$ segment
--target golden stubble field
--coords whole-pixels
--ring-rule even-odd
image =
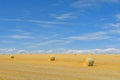
[[[113,54],[77,54],[78,55],[72,54],[54,54],[56,58],[56,60],[54,61],[48,61],[48,56],[52,54],[14,54],[15,58],[13,59],[10,58],[10,55],[6,55],[8,54],[4,55],[0,55],[0,80],[120,80],[120,53],[119,55]],[[95,62],[94,66],[89,67],[87,66],[83,66],[83,59],[86,57],[90,57],[94,58]]]

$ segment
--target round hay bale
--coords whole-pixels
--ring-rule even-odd
[[[74,54],[75,57],[77,54]]]
[[[94,64],[94,59],[92,58],[85,58],[84,61],[83,65],[84,64],[86,66],[93,66]]]
[[[48,61],[55,61],[55,57],[56,56],[52,55],[48,57]]]
[[[14,55],[11,55],[11,59],[14,59]]]

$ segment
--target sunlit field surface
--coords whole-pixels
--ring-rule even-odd
[[[6,55],[1,54],[0,57],[0,80],[120,80],[120,55],[118,54],[54,54],[55,58],[56,58],[55,61],[48,61],[48,56],[52,54],[18,54],[14,55],[14,59],[12,59],[11,60],[10,55],[6,54]],[[90,57],[94,58],[95,61],[94,66],[84,66],[83,63],[83,59],[86,57]]]

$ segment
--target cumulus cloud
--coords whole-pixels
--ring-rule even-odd
[[[93,53],[97,54],[106,53],[110,53],[108,54],[113,53],[120,53],[120,49],[112,48],[108,48],[104,49],[89,49],[85,50],[79,49],[71,49],[63,51],[61,51],[59,52],[71,54],[72,53],[79,53],[77,54],[81,53],[79,54],[84,53],[82,54]],[[7,53],[11,54],[20,53],[59,53],[55,51],[57,50],[48,49],[50,50],[26,50],[22,49],[10,48],[2,48],[4,49],[0,49],[0,53]]]
[[[26,50],[22,49],[10,48],[2,48],[4,49],[0,49],[0,53],[15,54],[16,53],[54,53],[56,51],[52,50]]]
[[[2,48],[4,49],[0,49],[0,53],[27,53],[27,51],[25,50],[19,50],[15,48]]]

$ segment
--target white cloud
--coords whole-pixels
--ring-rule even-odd
[[[36,20],[28,20],[28,22],[38,23],[45,24],[63,24],[63,22],[53,22],[55,21],[51,22],[53,21],[48,21]]]
[[[31,33],[26,31],[22,29],[15,29],[11,30],[11,31],[19,33],[21,35],[30,35]]]
[[[24,16],[21,17],[24,18],[29,16],[33,13],[29,10],[25,10],[24,12]]]
[[[47,28],[56,28],[58,26],[48,24],[46,25],[45,23],[44,25],[40,25],[40,27]]]
[[[21,19],[17,19],[5,18],[0,18],[1,21],[7,21],[16,22],[20,22],[25,21]]]
[[[96,4],[94,0],[79,0],[75,2],[72,4],[72,6],[77,7],[84,7],[95,6]]]
[[[97,6],[101,3],[110,3],[114,4],[112,3],[116,4],[120,3],[120,0],[79,0],[75,2],[72,4],[72,6],[77,7],[90,7]]]
[[[46,45],[56,43],[60,42],[62,40],[50,40],[37,44],[41,46],[42,45]]]
[[[9,40],[1,40],[0,42],[4,43],[5,44],[11,44],[15,43],[15,41]]]
[[[120,34],[120,29],[116,29],[114,30],[110,30],[109,33],[114,34]]]
[[[15,29],[11,31],[20,32],[26,32],[24,30],[20,29]]]
[[[53,15],[56,19],[61,20],[72,19],[77,17],[75,16],[74,16],[70,13],[66,13],[64,14],[57,15],[55,14]]]
[[[95,49],[83,50],[76,50],[70,49],[72,50],[67,50],[66,53],[97,53],[95,54],[102,53],[120,53],[120,49],[112,48],[108,48],[104,49]]]
[[[63,45],[71,43],[71,41],[69,40],[47,40],[49,41],[45,41],[31,44],[26,48],[34,48],[43,46],[54,45]]]
[[[93,53],[97,54],[106,53],[120,53],[120,49],[112,48],[108,48],[104,49],[90,49],[84,50],[80,49],[82,50],[79,49],[75,50],[77,49],[72,49],[61,51],[59,52],[66,53]],[[2,48],[1,50],[0,48],[0,53],[7,53],[11,54],[18,53],[56,53],[56,51],[51,49],[47,50],[27,50],[23,49],[9,48]]]
[[[109,23],[108,26],[111,26],[115,28],[120,28],[120,23]]]
[[[55,51],[53,50],[38,50],[34,51],[31,51],[31,53],[55,53]]]
[[[116,20],[120,20],[120,14],[116,14],[115,17],[118,19]]]
[[[32,36],[24,35],[14,35],[10,36],[11,38],[18,39],[33,39],[33,37]]]
[[[90,33],[85,34],[77,36],[70,36],[64,39],[75,41],[73,40],[97,40],[110,39],[118,40],[120,38],[118,37],[117,37],[112,36],[116,34],[119,35],[120,33],[120,29],[111,29],[113,30],[102,31]],[[120,27],[118,25],[114,25],[114,27]]]
[[[0,49],[0,53],[11,53],[9,54],[16,53],[27,53],[27,51],[25,50],[19,50],[15,48],[2,48],[4,49]]]
[[[96,40],[109,39],[111,37],[107,35],[109,33],[105,32],[94,32],[96,33],[91,33],[78,36],[72,36],[67,38],[67,39],[76,40]]]
[[[120,0],[97,0],[99,1],[109,3],[116,3],[116,4],[120,3]]]
[[[2,48],[1,50],[0,48],[0,53],[7,53],[11,54],[18,53],[54,53],[56,51],[52,50],[26,50],[22,49],[10,48]]]
[[[112,23],[111,21],[111,23],[107,23],[103,26],[106,26],[103,28],[112,28],[110,27],[115,28],[120,28],[120,21],[119,23],[120,19],[120,14],[116,14],[115,16],[114,14],[114,17],[117,22]]]
[[[27,20],[19,19],[15,19],[3,18],[1,19],[0,17],[0,21],[4,21],[17,22],[30,22],[34,23],[47,24],[63,24],[63,22],[48,21],[38,20]]]

